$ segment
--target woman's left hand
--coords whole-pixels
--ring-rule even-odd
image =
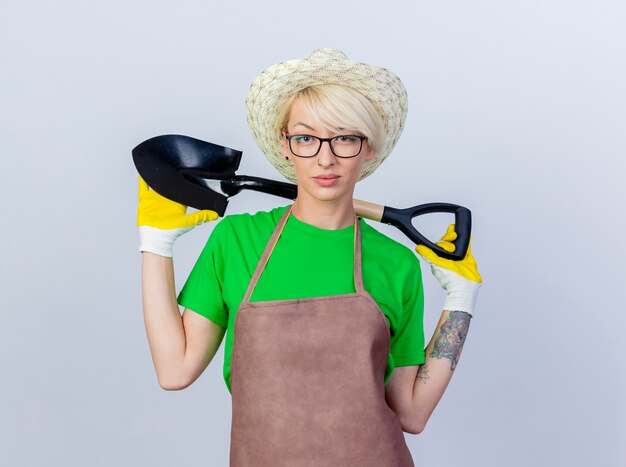
[[[482,279],[478,271],[476,262],[471,251],[471,235],[470,242],[464,259],[460,261],[455,261],[440,257],[431,249],[423,245],[417,245],[415,249],[418,254],[429,263],[433,274],[447,293],[443,309],[451,311],[463,311],[474,316],[474,309],[478,291],[482,284]],[[452,242],[458,237],[454,229],[454,224],[450,224],[446,233],[436,244],[447,251],[452,252],[457,248]]]

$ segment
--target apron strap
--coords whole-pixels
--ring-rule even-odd
[[[263,252],[248,286],[243,302],[248,302],[257,283],[276,243],[287,221],[293,206],[292,204],[285,212],[279,221]]]
[[[361,238],[360,219],[355,215],[354,250],[354,275],[355,289],[357,293],[363,293],[364,291],[363,281],[362,274],[362,263]]]
[[[243,303],[249,302],[250,298],[276,244],[285,226],[294,205],[291,205],[285,212],[277,223],[276,227],[265,248],[250,281],[242,302]],[[356,291],[360,293],[364,291],[362,276],[361,257],[361,233],[359,221],[355,214],[354,249],[354,278]]]

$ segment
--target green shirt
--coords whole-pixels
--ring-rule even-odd
[[[178,297],[180,305],[204,316],[227,330],[224,355],[223,377],[230,393],[230,367],[235,316],[260,257],[276,225],[288,206],[283,206],[270,211],[247,214],[228,215],[217,223]],[[291,214],[249,301],[283,300],[354,293],[354,226],[333,230],[322,229],[303,222]],[[386,317],[391,336],[390,351],[384,381],[386,385],[394,367],[423,364],[425,360],[423,322],[423,307],[424,301],[420,263],[413,251],[379,232],[360,219],[362,235],[362,263],[364,287],[376,301]]]

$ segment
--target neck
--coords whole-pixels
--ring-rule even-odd
[[[337,200],[329,201],[322,201],[305,196],[299,194],[295,201],[291,212],[298,220],[322,229],[331,230],[342,229],[354,224],[355,218],[355,213],[353,205],[352,197],[346,199],[339,202]]]

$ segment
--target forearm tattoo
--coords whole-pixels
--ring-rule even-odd
[[[435,337],[435,341],[430,356],[438,359],[447,358],[451,361],[451,370],[454,371],[457,365],[468,331],[471,315],[465,312],[459,311],[450,311],[449,315],[439,329],[439,334]]]

